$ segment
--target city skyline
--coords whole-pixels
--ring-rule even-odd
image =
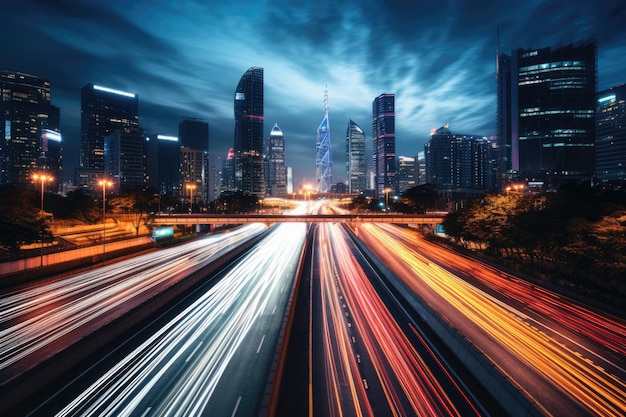
[[[265,68],[265,138],[274,122],[279,124],[285,135],[285,163],[294,169],[294,185],[315,180],[315,131],[323,114],[320,95],[326,84],[333,95],[333,125],[342,127],[351,120],[364,127],[368,153],[372,145],[370,125],[372,99],[384,93],[396,95],[396,155],[416,156],[428,140],[430,129],[448,123],[457,131],[470,131],[488,136],[496,134],[495,50],[509,53],[516,48],[538,48],[595,37],[598,43],[598,91],[624,83],[626,33],[621,27],[626,11],[617,1],[592,4],[586,2],[543,1],[524,3],[486,1],[479,7],[468,1],[455,1],[434,5],[403,5],[348,1],[344,8],[327,3],[295,7],[286,2],[248,2],[246,9],[221,3],[205,5],[189,1],[157,6],[150,2],[59,1],[52,4],[36,0],[10,1],[3,11],[6,23],[2,26],[4,68],[34,75],[51,81],[51,103],[61,109],[65,178],[73,178],[73,169],[78,166],[80,137],[80,91],[88,82],[135,93],[139,96],[140,126],[150,131],[176,135],[179,123],[187,116],[209,122],[209,151],[224,158],[233,144],[234,124],[232,102],[238,79],[247,68],[256,66]],[[342,141],[334,141],[333,182],[345,181],[345,159]]]

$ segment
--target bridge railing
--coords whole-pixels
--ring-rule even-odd
[[[206,224],[230,224],[263,223],[268,224],[290,222],[318,223],[322,222],[343,223],[373,223],[418,224],[440,224],[444,216],[440,214],[387,214],[314,214],[299,215],[279,214],[187,214],[155,215],[151,221],[152,225],[183,225]]]

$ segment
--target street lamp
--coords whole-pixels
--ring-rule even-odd
[[[105,262],[106,252],[105,248],[106,240],[105,236],[106,232],[106,187],[109,186],[109,187],[113,185],[112,181],[106,180],[102,180],[98,182],[101,187],[102,185],[103,199],[102,197],[103,203],[103,258],[103,265]]]
[[[33,174],[33,178],[35,182],[40,181],[41,183],[41,196],[40,213],[40,217],[43,222],[44,215],[44,185],[46,181],[52,181],[53,177],[48,175],[42,174]],[[40,259],[40,266],[44,267],[43,266],[43,244],[44,246],[43,237],[43,230],[40,237],[41,238]]]
[[[385,195],[385,211],[388,212],[389,210],[389,203],[388,205],[389,194],[391,191],[391,189],[390,188],[386,188],[384,189]]]
[[[192,211],[193,197],[193,193],[196,188],[196,185],[194,184],[188,184],[187,183],[186,188],[189,192],[189,199],[190,203],[189,212],[191,215]]]

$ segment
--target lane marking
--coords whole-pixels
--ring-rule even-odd
[[[265,337],[265,335],[262,336],[262,337],[256,353],[258,354],[260,351],[264,341]]]
[[[243,396],[239,396],[233,411],[231,415],[231,417],[233,417],[235,416],[241,401],[242,397]]]
[[[148,407],[141,416],[141,417],[145,417],[150,412],[151,408],[152,407]]]

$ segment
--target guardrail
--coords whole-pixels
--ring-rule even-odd
[[[155,215],[151,221],[151,225],[185,225],[208,224],[233,224],[262,223],[269,224],[291,222],[320,223],[324,222],[339,223],[375,223],[414,224],[423,224],[434,225],[442,223],[444,215],[440,214],[308,214],[304,215],[274,214],[195,214],[173,215]]]

